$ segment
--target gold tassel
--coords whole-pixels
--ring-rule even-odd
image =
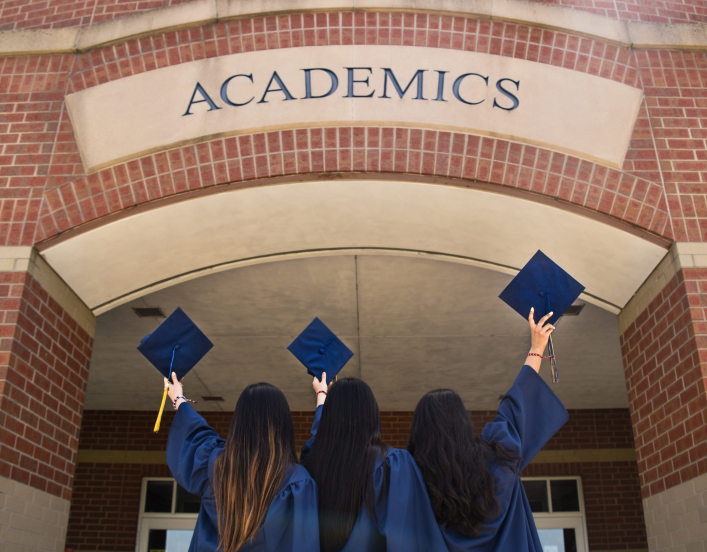
[[[162,400],[160,408],[156,422],[154,428],[154,432],[158,432],[160,428],[160,424],[166,400],[168,394],[169,386],[165,386]]]

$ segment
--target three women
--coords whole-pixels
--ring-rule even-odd
[[[326,375],[313,381],[318,403],[312,428],[312,438],[304,445],[299,466],[294,449],[294,433],[287,400],[278,389],[268,384],[249,385],[239,398],[227,441],[222,440],[181,397],[181,385],[174,379],[168,391],[178,410],[172,425],[167,450],[168,465],[179,484],[204,498],[190,551],[266,551],[381,552],[542,551],[519,473],[568,418],[566,410],[538,374],[541,358],[554,327],[545,323],[552,313],[535,324],[532,311],[529,318],[533,343],[526,364],[500,406],[496,419],[485,427],[480,438],[474,438],[470,417],[458,395],[449,389],[427,393],[416,407],[408,451],[388,447],[382,442],[378,406],[369,385],[355,378],[344,378],[327,387]]]

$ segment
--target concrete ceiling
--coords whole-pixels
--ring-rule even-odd
[[[368,254],[305,258],[242,267],[192,280],[141,297],[99,316],[86,405],[88,409],[157,410],[162,392],[161,377],[136,349],[142,337],[155,329],[162,319],[137,317],[132,306],[159,306],[167,315],[180,305],[216,344],[213,349],[185,380],[185,393],[199,401],[198,410],[232,410],[244,385],[266,380],[283,389],[293,410],[310,410],[315,405],[309,375],[285,347],[317,315],[356,353],[341,374],[361,377],[372,386],[382,410],[412,410],[426,390],[450,386],[460,393],[469,409],[496,409],[499,395],[507,390],[522,365],[529,346],[529,331],[522,319],[496,297],[513,277],[483,268],[419,257]],[[588,303],[579,316],[561,319],[555,337],[561,382],[552,387],[569,408],[628,407],[615,315]],[[201,395],[223,395],[225,403],[201,402]],[[549,369],[545,364],[542,375],[549,382]]]

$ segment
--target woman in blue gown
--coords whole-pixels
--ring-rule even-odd
[[[472,423],[461,399],[455,392],[447,389],[432,391],[422,398],[415,411],[408,449],[415,459],[424,477],[435,514],[450,552],[543,552],[528,501],[519,474],[568,419],[567,411],[560,401],[538,374],[542,355],[554,327],[545,323],[552,313],[535,324],[532,310],[529,317],[532,339],[531,351],[515,382],[500,404],[496,418],[484,427],[480,438],[474,438]]]
[[[177,483],[188,491],[201,497],[202,501],[189,552],[288,552],[319,552],[319,533],[317,509],[317,488],[315,482],[297,460],[293,425],[288,402],[280,390],[266,382],[247,386],[238,400],[227,439],[223,440],[183,398],[182,387],[174,374],[169,393],[177,408],[168,439],[166,455],[168,465]]]
[[[381,425],[378,405],[369,386],[357,378],[343,378],[333,383],[327,393],[326,374],[322,374],[322,381],[314,379],[313,386],[317,392],[318,404],[312,428],[312,436],[302,450],[302,461],[317,483],[319,494],[320,545],[323,552],[448,552],[434,516],[421,474],[408,452],[388,447],[381,441]]]

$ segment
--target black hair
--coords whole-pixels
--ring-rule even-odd
[[[373,485],[373,474],[377,458],[386,456],[387,448],[381,440],[381,425],[379,408],[372,391],[366,383],[356,378],[342,378],[332,384],[328,391],[315,441],[309,454],[303,459],[303,463],[317,484],[319,495],[319,511],[320,545],[322,552],[335,552],[341,550],[348,540],[363,504],[369,514],[374,517],[375,499]]]
[[[483,524],[492,520],[499,514],[499,505],[495,496],[494,479],[489,466],[490,461],[511,464],[519,459],[497,443],[489,443],[473,436],[473,424],[460,396],[450,389],[438,389],[423,395],[415,410],[407,449],[416,461],[425,482],[437,522],[471,537],[479,536]]]

